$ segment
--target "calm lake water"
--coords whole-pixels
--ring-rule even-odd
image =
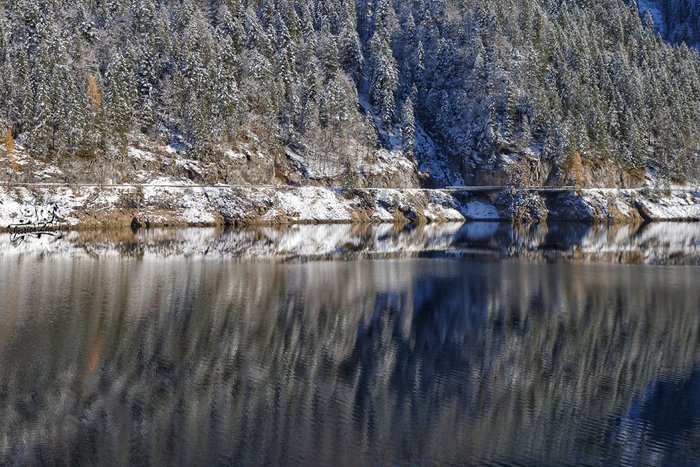
[[[475,464],[520,465],[700,465],[700,241],[698,224],[660,224],[638,228],[565,225],[525,229],[491,223],[412,228],[329,226],[243,231],[190,230],[145,232],[75,233],[11,243],[9,236],[0,234],[0,464],[167,465],[452,465]]]

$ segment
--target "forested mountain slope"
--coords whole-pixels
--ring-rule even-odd
[[[242,147],[261,157],[246,163],[274,165],[271,176],[304,184],[305,179],[331,184],[343,180],[361,184],[365,166],[377,163],[381,154],[416,159],[428,174],[422,178],[424,184],[487,183],[562,184],[585,175],[588,183],[632,185],[650,176],[676,183],[697,177],[700,165],[700,61],[695,49],[667,44],[640,15],[636,3],[616,0],[70,0],[0,0],[0,125],[8,129],[4,150],[11,150],[13,139],[34,157],[63,164],[88,159],[108,178],[128,179],[128,146],[139,140],[169,146],[189,158],[217,164]]]

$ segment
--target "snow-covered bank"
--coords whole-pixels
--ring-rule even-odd
[[[547,200],[548,212],[548,220],[573,221],[581,221],[594,223],[615,222],[632,223],[642,221],[700,221],[700,189],[687,189],[679,187],[674,189],[664,191],[647,189],[636,190],[632,189],[583,189],[579,196],[572,193],[554,196]]]
[[[172,184],[165,178],[145,185],[91,186],[29,186],[0,188],[0,226],[4,228],[20,222],[36,220],[36,208],[56,207],[60,227],[97,227],[111,225],[129,225],[134,218],[156,225],[221,225],[244,224],[258,225],[316,223],[424,223],[484,220],[525,222],[536,221],[575,221],[593,223],[636,223],[641,221],[700,220],[700,192],[679,189],[664,193],[640,190],[591,189],[578,194],[571,192],[540,192],[509,189],[489,192],[449,190],[397,189],[358,189],[350,191],[320,187],[263,186],[259,187],[204,186]]]

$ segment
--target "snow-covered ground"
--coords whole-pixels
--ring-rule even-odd
[[[680,220],[691,219],[700,221],[700,192],[693,192],[673,190],[667,195],[663,196],[641,197],[635,200],[635,204],[644,218],[651,220],[657,219],[676,220]]]
[[[118,225],[128,225],[133,217],[159,225],[283,224],[292,223],[426,223],[430,222],[540,219],[595,222],[620,222],[700,220],[700,192],[675,190],[668,193],[627,190],[584,190],[580,196],[573,193],[560,193],[553,197],[544,193],[519,192],[515,197],[498,192],[488,193],[461,193],[452,191],[413,189],[358,189],[350,191],[323,187],[255,186],[202,186],[165,177],[159,177],[146,184],[103,186],[34,186],[0,187],[0,228],[23,222],[38,223],[35,211],[55,208],[62,227]]]
[[[477,200],[466,203],[467,211],[467,218],[471,220],[483,221],[488,220],[499,220],[501,216],[496,208],[492,204]]]

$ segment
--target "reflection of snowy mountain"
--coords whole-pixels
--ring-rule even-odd
[[[700,340],[699,290],[696,286],[697,269],[434,259],[302,262],[288,264],[190,259],[158,249],[154,238],[144,259],[55,255],[2,255],[0,265],[0,361],[14,363],[0,366],[0,439],[0,463],[35,464],[46,458],[81,464],[127,463],[146,452],[156,453],[153,464],[211,464],[230,458],[242,464],[286,464],[297,458],[307,464],[395,464],[418,458],[429,464],[507,464],[516,459],[530,459],[533,464],[599,463],[622,449],[612,439],[596,435],[618,429],[615,424],[655,382],[684,380],[698,361]],[[698,433],[674,435],[659,421],[663,442],[655,444],[659,461],[670,458],[669,447]],[[199,231],[180,234],[180,249],[199,237]],[[624,448],[639,449],[644,440],[631,440]],[[259,233],[259,242],[269,241],[269,234]]]
[[[700,223],[652,223],[640,227],[627,225],[602,226],[568,223],[546,225],[520,226],[509,224],[472,222],[464,224],[432,224],[421,226],[371,225],[298,225],[286,227],[233,230],[197,229],[153,230],[134,234],[129,231],[93,232],[67,232],[58,238],[46,236],[16,244],[11,244],[9,235],[0,235],[0,255],[11,256],[21,254],[150,257],[181,256],[219,259],[232,258],[267,260],[322,259],[350,259],[392,257],[489,255],[499,257],[519,257],[535,260],[567,259],[648,264],[700,264]]]

